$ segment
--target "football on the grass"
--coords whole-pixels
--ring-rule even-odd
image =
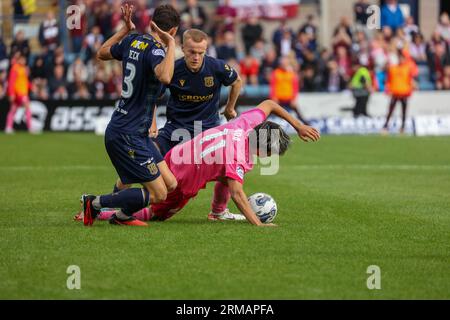
[[[262,223],[272,223],[277,215],[277,205],[274,199],[270,195],[263,193],[256,193],[251,195],[248,199],[253,210],[256,214]]]

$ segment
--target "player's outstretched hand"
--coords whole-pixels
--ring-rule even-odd
[[[121,10],[123,15],[123,18],[125,22],[126,28],[130,31],[135,30],[136,28],[135,24],[132,21],[132,16],[134,7],[135,6],[126,4],[123,6],[121,6]]]
[[[277,225],[273,223],[265,223],[267,224],[263,224],[257,225],[260,227],[277,227]]]
[[[169,34],[169,33],[162,30],[152,21],[151,22],[151,29],[158,34],[158,35],[163,43],[167,46],[169,45],[169,43],[173,41],[174,44],[175,42],[174,38]]]
[[[306,142],[312,141],[315,142],[319,140],[320,138],[320,134],[315,128],[305,125],[301,125],[297,132],[300,138],[301,139]]]

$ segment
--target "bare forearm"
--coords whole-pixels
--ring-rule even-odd
[[[276,103],[272,101],[268,100],[266,100],[258,107],[261,109],[265,112],[268,117],[271,113],[285,120],[293,127],[298,131],[299,129],[303,124],[292,116],[282,107]]]
[[[232,108],[234,111],[236,103],[241,91],[242,83],[242,81],[240,77],[239,76],[233,84],[232,84],[228,97],[227,106],[228,108]]]
[[[97,54],[98,59],[103,60],[109,60],[113,59],[113,58],[110,52],[111,47],[115,44],[120,42],[121,40],[127,36],[129,31],[127,27],[123,27],[103,44],[99,50]]]
[[[257,226],[262,224],[261,222],[253,211],[244,192],[240,191],[241,192],[232,192],[231,195],[232,198],[238,208],[244,215],[248,221],[252,224]]]
[[[170,41],[167,47],[166,54],[165,58],[162,61],[157,67],[156,65],[155,72],[157,77],[160,82],[167,85],[171,82],[174,73],[175,51],[175,41]]]

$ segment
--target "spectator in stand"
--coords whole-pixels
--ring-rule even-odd
[[[99,27],[102,35],[106,38],[110,37],[112,33],[112,16],[110,10],[110,6],[108,2],[104,2],[99,5],[95,6],[99,10],[96,14],[96,23]],[[140,10],[136,10],[136,12],[139,16],[136,20],[136,26],[140,32],[145,32],[145,28],[142,28],[142,24],[146,18],[145,15],[146,12],[145,7]],[[148,23],[150,22],[150,18],[148,16]],[[137,3],[138,6],[142,0]]]
[[[352,66],[351,55],[347,48],[343,46],[339,46],[336,53],[336,58],[335,58],[338,65],[338,68],[339,72],[346,82],[349,80],[352,73]]]
[[[354,15],[355,21],[358,26],[365,26],[367,25],[367,21],[370,15],[366,12],[369,7],[367,0],[358,0],[354,5]]]
[[[416,34],[420,33],[420,30],[417,24],[415,24],[414,18],[411,16],[410,16],[406,18],[406,22],[404,27],[403,30],[409,43],[411,43],[413,40],[413,35]]]
[[[72,51],[77,54],[80,53],[82,46],[83,42],[83,38],[86,32],[88,26],[86,12],[86,4],[82,1],[84,0],[76,0],[72,3],[80,8],[80,18],[79,20],[80,24],[78,29],[78,27],[70,28],[70,30],[69,30],[72,42]]]
[[[27,13],[22,2],[22,0],[12,0],[12,4],[14,9],[14,21],[15,23],[19,23],[28,22],[30,17],[30,13]],[[35,0],[32,0],[33,3],[35,3]]]
[[[302,68],[301,77],[302,75],[302,84],[301,88],[302,92],[314,92],[319,91],[320,87],[320,83],[317,83],[318,78],[316,76],[315,70],[313,66],[311,65],[307,65]]]
[[[418,75],[417,67],[413,61],[402,50],[398,50],[397,52],[399,64],[390,64],[388,68],[388,74],[386,86],[386,91],[392,97],[390,102],[389,109],[385,124],[384,124],[382,133],[387,135],[389,122],[397,103],[400,102],[402,106],[402,125],[400,131],[401,135],[404,133],[408,101],[409,97],[412,95],[414,88],[414,78]]]
[[[111,27],[114,32],[117,32],[120,28],[122,24],[122,13],[121,8],[122,4],[122,0],[113,0],[111,12]],[[89,25],[90,29],[92,29],[92,25]],[[136,19],[133,20],[136,21]]]
[[[342,91],[346,88],[346,82],[342,75],[339,71],[338,63],[334,60],[330,60],[327,66],[327,70],[324,77],[323,76],[323,81],[322,88],[327,92],[334,93]]]
[[[32,132],[31,123],[32,117],[30,108],[29,93],[30,84],[29,81],[29,70],[28,70],[26,57],[19,52],[17,52],[14,56],[8,79],[8,95],[10,103],[10,109],[8,113],[5,129],[5,133],[9,134],[13,133],[14,117],[18,107],[25,107],[26,124],[29,132]]]
[[[217,48],[215,43],[214,42],[212,37],[210,36],[208,36],[208,40],[207,53],[205,53],[209,56],[214,57],[212,58],[217,58]]]
[[[31,76],[32,82],[31,91],[32,98],[37,99],[45,100],[48,96],[47,87],[47,82],[46,71],[44,63],[44,58],[41,56],[37,56],[35,59],[34,64],[31,70]]]
[[[241,60],[240,65],[240,75],[243,83],[243,87],[244,86],[249,84],[257,87],[258,83],[259,63],[257,59],[248,54],[245,58]]]
[[[106,84],[106,91],[110,99],[116,99],[121,96],[120,95],[122,90],[122,69],[120,65],[121,64],[114,64],[108,81]]]
[[[308,38],[309,44],[308,42],[308,47],[314,51],[317,49],[317,27],[315,24],[314,19],[314,15],[308,15],[307,20],[305,24],[301,26],[298,33],[301,34],[306,34]]]
[[[352,55],[366,60],[368,61],[370,60],[369,55],[370,57],[370,45],[367,37],[365,32],[361,31],[357,31],[355,35],[355,41],[353,42],[352,49]]]
[[[281,54],[283,37],[284,38],[286,38],[286,34],[286,33],[290,33],[291,36],[287,38],[293,39],[294,38],[294,34],[293,30],[289,27],[287,26],[286,21],[287,20],[282,20],[279,27],[275,30],[272,36],[272,41],[275,46],[278,55],[280,55]]]
[[[137,29],[139,33],[143,33],[147,32],[147,28],[150,24],[151,18],[150,10],[147,8],[146,4],[146,0],[138,0],[136,4],[135,15],[135,20],[134,18],[136,29]],[[108,9],[108,16],[111,17],[110,13],[109,12],[109,7],[107,7]],[[105,39],[110,37],[105,35]]]
[[[235,25],[237,21],[237,9],[231,6],[230,0],[224,0],[223,5],[219,5],[216,10],[215,18],[216,28],[214,28],[214,31],[220,34],[227,32],[233,32],[234,34],[235,29]]]
[[[7,48],[4,42],[2,37],[0,37],[0,72],[4,71],[8,71],[7,70],[9,66],[9,63],[7,51]],[[0,78],[0,82],[1,84],[1,80]]]
[[[259,76],[259,83],[262,84],[270,84],[271,79],[273,71],[277,68],[278,64],[277,55],[275,48],[271,47],[270,47],[266,53],[260,65]]]
[[[303,64],[303,63],[308,52],[314,51],[314,49],[312,45],[311,44],[309,36],[305,33],[304,32],[300,32],[297,37],[297,41],[294,43],[293,47],[298,63]]]
[[[92,92],[91,94],[93,98],[101,100],[106,98],[106,85],[105,80],[106,76],[104,70],[100,69],[96,72],[95,77],[93,83],[91,87],[92,88]]]
[[[405,24],[405,20],[402,12],[397,0],[386,0],[386,3],[382,6],[381,11],[381,28],[388,26],[395,32],[398,28],[402,28]]]
[[[394,36],[393,30],[388,26],[384,26],[382,30],[382,34],[385,42],[388,43],[389,43],[393,40]]]
[[[438,90],[442,90],[444,87],[444,76],[446,68],[450,65],[450,54],[445,44],[437,42],[434,47],[434,51],[429,57],[429,65],[431,76],[432,81],[435,83]]]
[[[100,48],[103,43],[104,39],[103,35],[101,34],[100,27],[98,26],[94,26],[91,30],[91,32],[85,37],[83,46],[86,50],[86,55],[85,57],[86,61],[92,59]]]
[[[251,48],[258,40],[262,39],[263,31],[262,24],[258,23],[258,19],[255,17],[250,17],[247,21],[247,23],[243,26],[241,30],[242,38],[244,44],[245,50],[245,54],[249,54]]]
[[[409,49],[411,56],[415,61],[418,64],[423,64],[427,62],[426,45],[423,38],[422,34],[418,33],[412,35],[413,39],[413,40],[411,44],[409,45]]]
[[[349,35],[344,26],[339,26],[336,30],[335,34],[332,40],[333,47],[333,51],[336,55],[339,47],[343,47],[348,50],[350,50],[352,45],[352,39]]]
[[[200,30],[204,30],[207,19],[207,16],[204,9],[201,5],[199,5],[197,0],[188,0],[187,3],[186,8],[182,11],[181,15],[185,15],[185,14],[189,16],[191,23],[191,28],[199,29]]]
[[[250,55],[252,56],[260,62],[263,60],[268,50],[268,49],[264,40],[262,39],[260,39],[255,42],[255,43],[250,49]]]
[[[431,39],[427,44],[427,55],[429,56],[433,54],[434,54],[436,46],[441,45],[442,45],[447,49],[445,50],[449,51],[449,45],[437,30],[434,32],[433,33]]]
[[[237,54],[235,38],[235,34],[231,31],[227,31],[223,36],[223,43],[217,49],[217,55],[218,59],[222,59],[223,60],[228,61],[232,59],[237,60]]]
[[[30,48],[28,40],[25,38],[25,34],[23,30],[19,30],[16,34],[12,43],[11,42],[10,57],[13,57],[17,52],[21,52],[19,54],[25,58],[28,64],[30,52]]]
[[[88,70],[87,68],[80,57],[77,57],[74,61],[69,67],[67,73],[67,81],[70,85],[70,83],[74,83],[76,79],[78,79],[82,82],[86,82],[88,79]]]
[[[55,15],[53,11],[48,11],[46,18],[41,24],[39,28],[39,42],[42,48],[48,53],[53,54],[54,50],[58,47],[60,42],[59,39],[59,28],[57,20],[55,19]]]
[[[293,49],[294,41],[293,35],[292,34],[289,30],[285,30],[282,36],[279,47],[279,51],[278,53],[279,55],[284,57],[290,55]]]
[[[449,15],[447,12],[443,12],[440,17],[440,20],[438,25],[436,29],[437,33],[449,44],[450,44],[450,20]]]
[[[60,100],[58,99],[64,100],[68,98],[67,85],[66,78],[65,80],[64,73],[64,69],[63,65],[56,65],[54,69],[54,73],[52,77],[50,78],[49,83],[49,90],[51,94],[51,97],[56,100]]]
[[[288,110],[290,109],[295,112],[299,120],[306,124],[308,123],[303,119],[298,109],[297,102],[299,91],[299,79],[297,73],[293,69],[288,57],[281,57],[278,68],[274,70],[271,77],[270,88],[270,98],[274,101],[282,106]]]
[[[348,38],[351,39],[353,38],[353,28],[351,22],[349,18],[345,16],[341,17],[339,24],[335,27],[333,35],[335,38],[337,34],[343,31],[347,34]]]
[[[75,91],[72,95],[72,99],[77,100],[86,100],[91,99],[91,95],[86,85],[86,84],[83,83],[79,81],[78,80],[75,84]]]

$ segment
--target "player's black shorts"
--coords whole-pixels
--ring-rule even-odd
[[[148,136],[124,134],[118,132],[111,128],[107,128],[105,134],[105,146],[110,159],[118,174],[123,184],[142,183],[152,181],[159,177],[160,173],[157,164],[164,160],[163,158],[152,140]]]
[[[172,124],[166,123],[164,127],[160,129],[158,135],[155,140],[159,148],[162,155],[165,156],[168,152],[170,150],[178,144],[186,142],[194,137],[194,132],[191,131],[188,138],[187,136],[184,141],[180,136],[180,140],[176,139],[172,142],[172,133],[178,128]],[[220,125],[220,123],[207,127],[201,128],[205,131],[216,126]]]
[[[170,125],[166,124],[163,128],[159,130],[158,135],[156,138],[156,143],[157,143],[161,153],[164,157],[167,153],[169,153],[167,152],[180,143],[185,142],[184,140],[177,140],[173,141],[171,140],[172,136],[172,132],[177,129],[177,128]],[[191,137],[189,138],[192,138],[192,134]]]

